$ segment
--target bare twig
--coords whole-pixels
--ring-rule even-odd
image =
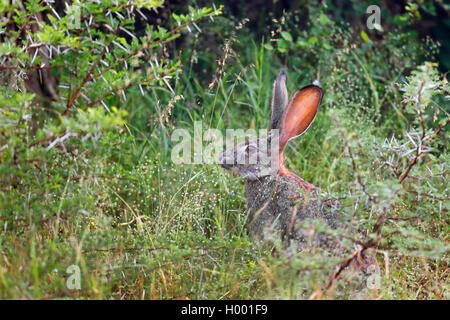
[[[417,195],[426,197],[437,200],[442,201],[449,201],[450,199],[450,197],[440,197],[436,196],[426,193],[419,193],[418,191],[412,190],[407,190],[407,192],[413,193]]]

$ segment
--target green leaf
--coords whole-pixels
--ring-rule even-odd
[[[361,36],[365,42],[369,42],[370,40],[370,39],[366,32],[362,30],[360,34],[361,34]]]
[[[308,40],[308,44],[312,44],[318,42],[318,38],[314,36],[312,38],[311,36]]]
[[[284,39],[289,42],[292,42],[293,40],[292,36],[289,32],[285,31],[283,31],[282,30],[281,35],[283,38]]]
[[[331,20],[323,13],[321,13],[319,17],[319,23],[322,25],[326,25],[331,23]]]
[[[322,44],[325,49],[327,50],[331,50],[332,48],[332,46],[327,42],[323,42],[323,44]]]
[[[271,43],[265,43],[264,46],[265,49],[269,50],[273,50],[274,49]]]

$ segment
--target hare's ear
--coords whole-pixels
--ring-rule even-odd
[[[281,123],[280,138],[280,149],[281,153],[289,140],[300,135],[305,132],[313,121],[317,113],[319,105],[321,101],[323,93],[321,88],[313,85],[311,85],[302,89],[296,93],[290,102],[285,112]]]
[[[274,82],[273,89],[272,104],[272,111],[270,129],[280,129],[282,117],[287,106],[288,102],[288,94],[286,86],[286,81],[287,77],[286,72],[283,70],[278,73],[278,74]]]

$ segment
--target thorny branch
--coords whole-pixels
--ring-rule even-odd
[[[426,153],[425,151],[421,151],[421,147],[425,146],[426,144],[436,138],[442,130],[444,128],[450,123],[450,117],[445,123],[435,130],[434,134],[427,139],[426,135],[423,135],[421,140],[422,144],[418,144],[416,151],[416,155],[411,161],[402,175],[401,174],[400,183],[401,183],[407,178],[409,173],[414,165],[416,165],[419,158],[423,157]],[[421,123],[423,123],[423,119],[421,119]]]
[[[347,268],[354,262],[360,265],[364,265],[363,254],[369,249],[374,248],[391,249],[389,248],[382,248],[379,243],[382,239],[381,232],[382,227],[387,220],[401,221],[417,219],[419,217],[403,218],[386,216],[386,209],[384,209],[382,214],[378,218],[373,228],[371,233],[376,234],[376,239],[372,238],[364,242],[348,237],[352,242],[358,244],[359,248],[353,252],[351,256],[337,266],[337,270],[330,277],[330,279],[323,291],[326,292],[333,289],[336,282],[340,277],[343,271]],[[437,128],[432,135],[427,137],[424,120],[422,116],[420,116],[422,131],[422,135],[421,140],[422,144],[418,144],[415,157],[409,164],[399,179],[400,183],[401,183],[405,180],[412,168],[417,162],[420,157],[424,156],[427,152],[422,150],[421,148],[438,136],[441,131],[447,126],[450,121],[448,118],[445,123]],[[352,168],[355,172],[357,181],[361,188],[364,194],[368,197],[369,201],[376,202],[376,199],[369,193],[359,174],[357,170],[357,165],[350,146],[347,142],[346,146],[352,163]],[[441,201],[450,200],[450,198],[437,197],[426,193],[420,195]],[[418,194],[418,192],[413,190],[408,190],[406,191]],[[358,145],[361,146],[358,140],[357,141]]]

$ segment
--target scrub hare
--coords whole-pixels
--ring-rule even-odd
[[[298,136],[307,130],[316,116],[323,93],[320,87],[313,85],[305,87],[296,93],[288,104],[288,94],[286,86],[286,73],[282,70],[276,78],[273,88],[271,123],[269,133],[265,136],[257,138],[251,138],[237,145],[220,155],[219,162],[222,167],[238,174],[247,181],[246,195],[248,214],[247,224],[252,234],[261,239],[269,238],[273,235],[281,236],[284,241],[295,242],[300,250],[307,246],[320,247],[330,252],[336,248],[336,241],[325,234],[317,233],[311,234],[311,229],[298,227],[302,222],[320,219],[333,229],[337,228],[339,223],[337,209],[340,205],[338,201],[316,201],[312,196],[317,187],[306,181],[288,170],[283,163],[283,152],[289,140]],[[303,189],[305,195],[301,194],[298,189]]]

